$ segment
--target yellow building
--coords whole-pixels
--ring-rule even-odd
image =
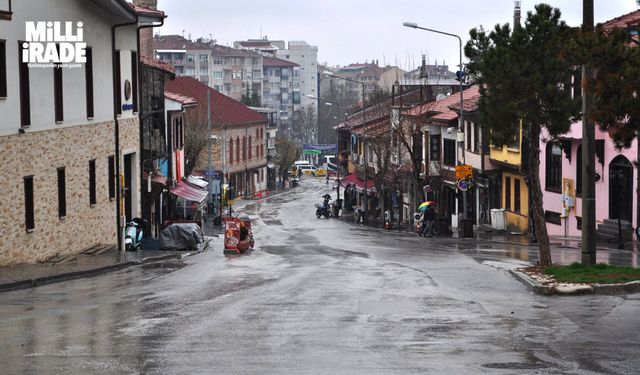
[[[511,144],[500,147],[491,146],[490,151],[490,158],[493,164],[500,167],[502,172],[501,181],[501,208],[505,209],[505,223],[507,231],[527,233],[529,224],[529,193],[524,174],[522,172],[522,126],[519,135]]]

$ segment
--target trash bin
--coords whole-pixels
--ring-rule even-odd
[[[461,222],[461,232],[460,237],[465,238],[472,238],[474,237],[473,230],[473,219],[462,219]]]

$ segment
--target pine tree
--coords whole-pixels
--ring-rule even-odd
[[[532,210],[539,242],[539,265],[544,266],[551,265],[550,246],[544,216],[539,165],[539,139],[542,131],[545,127],[551,137],[566,133],[580,112],[580,101],[572,97],[563,83],[570,82],[576,71],[575,62],[569,59],[571,42],[577,32],[560,20],[560,10],[545,4],[535,6],[535,12],[528,12],[524,26],[515,25],[513,30],[507,25],[496,25],[495,29],[487,35],[484,31],[475,29],[470,32],[471,39],[465,47],[465,53],[470,60],[468,71],[475,76],[481,86],[481,97],[477,106],[481,123],[491,131],[492,143],[498,145],[508,144],[518,133],[521,127],[531,141],[528,162],[533,205]]]

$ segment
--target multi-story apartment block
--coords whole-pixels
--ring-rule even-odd
[[[140,214],[140,138],[138,112],[138,65],[139,61],[137,29],[141,22],[161,22],[165,13],[132,5],[122,0],[53,0],[47,1],[23,0],[0,3],[0,131],[0,172],[2,176],[3,198],[0,208],[0,265],[42,261],[57,255],[76,253],[100,244],[114,245],[120,242],[125,221]],[[86,45],[86,62],[78,62],[65,67],[31,67],[22,58],[26,22],[33,20],[70,22],[73,29],[83,28],[83,41]],[[89,227],[90,235],[77,235],[86,232]]]
[[[255,52],[218,45],[214,41],[201,38],[193,41],[178,35],[156,35],[153,44],[157,58],[173,65],[178,76],[187,76],[192,77],[226,95],[236,100],[240,100],[244,92],[251,94],[255,92],[262,96],[262,79],[263,71],[261,54]]]
[[[317,119],[317,111],[316,100],[308,96],[319,96],[319,90],[317,60],[318,47],[310,45],[304,41],[289,41],[287,49],[280,49],[276,51],[276,57],[294,62],[299,65],[300,97],[300,101],[301,109],[304,110],[311,107],[313,115]]]
[[[283,134],[290,134],[291,130],[291,122],[293,118],[294,112],[299,111],[301,97],[299,85],[300,69],[298,64],[285,60],[272,57],[263,57],[263,70],[264,74],[263,85],[262,105],[275,111],[279,131]]]

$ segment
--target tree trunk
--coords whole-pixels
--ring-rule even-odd
[[[543,201],[543,197],[540,178],[539,160],[540,156],[540,127],[532,124],[530,134],[529,170],[531,181],[532,205],[532,216],[535,221],[535,225],[538,242],[539,252],[539,266],[551,266],[550,244],[544,217]]]

